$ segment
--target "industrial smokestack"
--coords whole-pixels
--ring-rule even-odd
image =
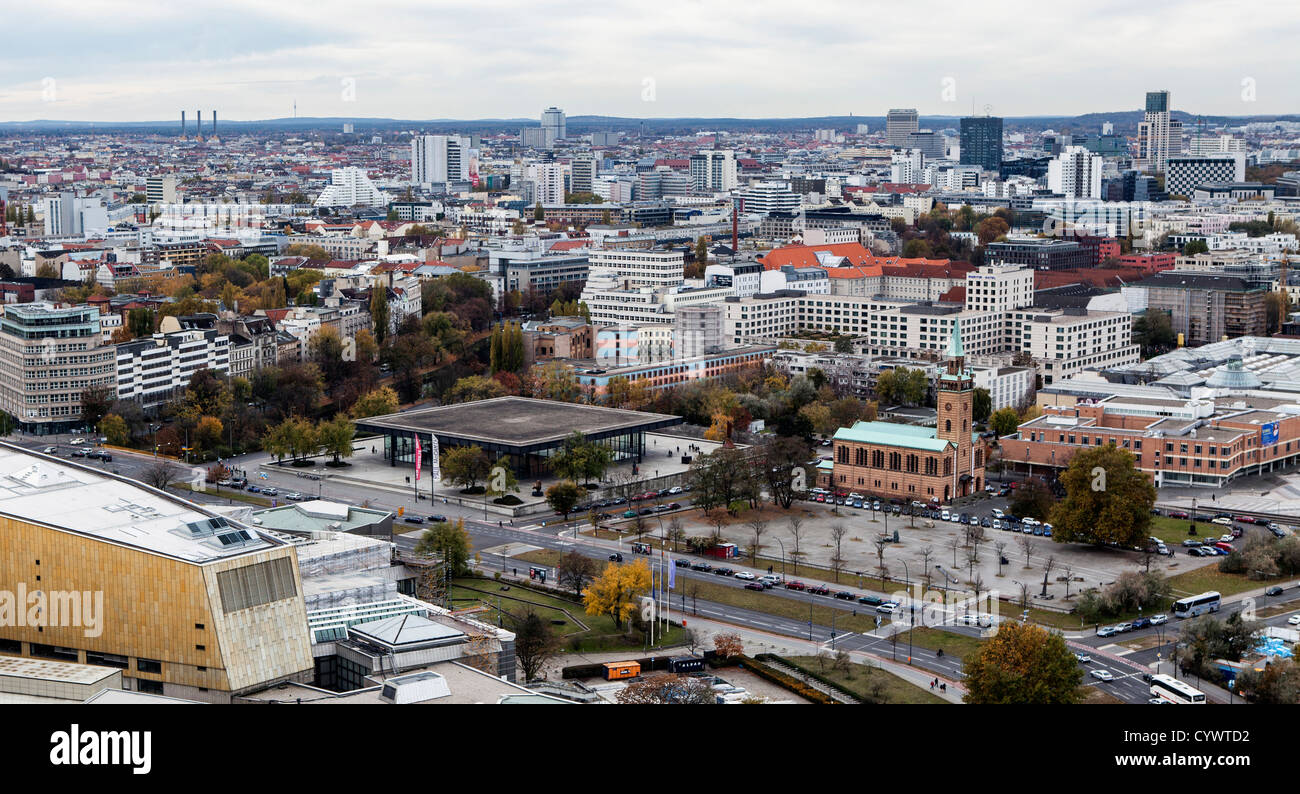
[[[196,140],[203,140],[201,115],[202,111],[197,109],[196,114]]]
[[[186,134],[186,113],[183,109],[181,112],[181,138],[185,140]]]
[[[212,112],[212,121],[211,125],[212,137],[216,138],[217,132],[217,111],[214,109]]]

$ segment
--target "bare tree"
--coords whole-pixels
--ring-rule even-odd
[[[1047,592],[1049,577],[1056,564],[1055,556],[1050,554],[1049,554],[1044,564],[1044,569],[1043,586],[1041,595],[1046,596]]]
[[[1028,569],[1032,567],[1031,562],[1032,554],[1036,551],[1037,545],[1031,536],[1026,535],[1021,537],[1019,541],[1023,552],[1025,556],[1025,568]]]
[[[966,562],[968,569],[968,582],[974,579],[974,566],[978,561],[978,554],[972,549],[968,549],[966,553]]]
[[[844,536],[847,532],[847,528],[842,523],[834,523],[831,528],[831,533],[834,549],[834,554],[831,561],[836,583],[839,583],[839,577],[844,565],[845,561],[842,555],[842,544]]]
[[[958,564],[957,553],[961,545],[961,539],[954,537],[948,542],[953,553],[953,567],[956,568]]]
[[[846,650],[841,649],[837,651],[835,658],[835,668],[847,677],[852,678],[852,663],[850,655]]]
[[[160,460],[145,468],[141,473],[141,480],[147,484],[160,490],[164,490],[171,484],[179,479],[181,472],[180,468],[165,460]]]
[[[725,512],[710,517],[709,524],[713,527],[712,540],[715,546],[721,541],[722,529],[727,525]]]
[[[974,592],[974,599],[977,615],[980,611],[980,594],[986,590],[985,583],[981,575],[977,574],[971,581],[971,585]]]
[[[673,550],[677,551],[679,542],[685,538],[685,533],[683,523],[678,516],[673,516],[670,520],[668,526],[668,537],[673,543]]]
[[[794,569],[797,576],[798,559],[801,553],[800,549],[801,535],[803,520],[801,517],[792,515],[788,518],[788,522],[793,543],[791,553],[791,557],[794,562]]]
[[[1066,563],[1063,567],[1063,574],[1065,578],[1066,588],[1065,598],[1070,599],[1070,589],[1072,581],[1072,563]]]
[[[751,566],[756,565],[756,558],[761,548],[761,539],[767,528],[769,523],[768,521],[757,517],[750,520],[747,524],[751,531],[753,539],[750,550]]]
[[[1017,581],[1016,583],[1020,592],[1020,605],[1022,609],[1028,609],[1029,601],[1029,585],[1024,582]]]
[[[998,541],[995,545],[995,551],[998,556],[998,576],[1002,576],[1002,562],[1005,558],[1005,552],[1007,545],[1005,541]]]
[[[925,582],[925,590],[928,591],[931,589],[931,578],[932,576],[930,563],[933,557],[934,552],[932,547],[927,545],[921,549],[922,565]]]
[[[883,589],[884,583],[886,575],[886,568],[883,560],[885,551],[888,545],[886,539],[882,537],[878,537],[875,541],[876,552],[878,557],[878,569],[880,573],[881,585]]]

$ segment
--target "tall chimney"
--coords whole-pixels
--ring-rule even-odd
[[[214,109],[212,112],[212,121],[211,125],[212,137],[215,138],[217,134],[217,111]]]
[[[201,116],[202,112],[201,110],[196,110],[196,140],[203,140]]]
[[[183,109],[181,112],[181,137],[183,141],[186,136],[186,113]]]

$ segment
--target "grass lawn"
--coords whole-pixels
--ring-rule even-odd
[[[1082,704],[1122,704],[1126,701],[1124,701],[1114,695],[1095,686],[1085,686],[1080,688],[1082,689],[1082,696],[1078,703]]]
[[[1174,576],[1169,579],[1176,597],[1183,597],[1209,591],[1217,591],[1226,596],[1235,594],[1269,585],[1267,580],[1253,580],[1242,574],[1229,574],[1220,572],[1216,561],[1207,565]]]
[[[784,657],[797,667],[819,675],[864,698],[869,698],[870,683],[882,683],[884,702],[892,704],[949,704],[944,699],[887,671],[854,662],[846,674],[827,663],[824,673],[817,657],[809,656]]]
[[[491,579],[467,579],[454,580],[452,591],[453,605],[459,610],[482,603],[494,608],[479,615],[478,619],[491,623],[497,620],[499,606],[502,626],[512,630],[529,609],[552,622],[552,629],[565,641],[560,652],[588,653],[609,650],[638,649],[644,647],[644,636],[639,632],[618,630],[609,616],[592,616],[585,613],[582,604],[515,584],[508,585]],[[657,645],[666,647],[683,644],[686,630],[674,625]]]
[[[962,660],[982,646],[985,640],[941,629],[926,627],[918,627],[910,631],[899,633],[899,645],[906,646],[910,634],[912,645],[930,650],[943,650],[946,656],[956,656]]]
[[[1231,531],[1231,527],[1226,527],[1202,521],[1196,523],[1197,534],[1193,536],[1187,533],[1191,520],[1152,516],[1149,535],[1159,538],[1172,548],[1177,546],[1181,549],[1181,541],[1191,538],[1202,540],[1219,537]]]

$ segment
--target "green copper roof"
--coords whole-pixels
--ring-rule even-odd
[[[959,320],[954,320],[946,355],[950,358],[964,357],[964,347],[962,341]]]
[[[935,428],[920,427],[879,421],[871,422],[861,421],[848,428],[842,428],[835,433],[834,440],[902,447],[934,452],[940,452],[948,448],[951,442],[938,439]]]

